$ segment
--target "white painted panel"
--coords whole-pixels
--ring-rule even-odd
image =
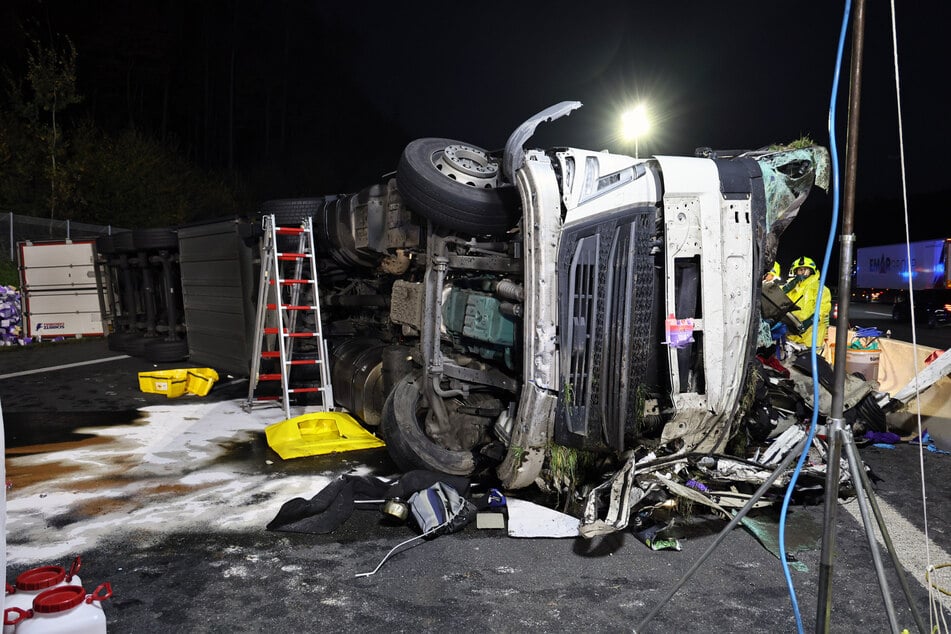
[[[25,322],[28,336],[35,337],[39,336],[46,337],[86,335],[100,335],[104,333],[104,329],[101,316],[98,291],[94,288],[85,290],[65,291],[33,292],[24,301]]]
[[[89,287],[96,288],[96,281],[94,264],[95,252],[95,243],[90,241],[72,242],[21,243],[19,247],[21,274],[21,280],[24,292],[28,293],[33,289],[59,289]]]

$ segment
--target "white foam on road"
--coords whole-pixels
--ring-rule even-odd
[[[7,500],[8,564],[56,563],[95,547],[102,539],[135,533],[139,540],[179,531],[263,531],[283,503],[294,497],[310,498],[330,481],[331,475],[267,475],[263,456],[260,470],[246,460],[219,460],[233,443],[249,442],[252,435],[283,418],[278,409],[264,409],[246,413],[234,402],[194,401],[175,402],[142,409],[146,418],[130,425],[85,428],[80,431],[111,439],[107,442],[8,458],[8,468],[14,479]],[[18,482],[15,473],[50,473],[29,484],[25,476]]]

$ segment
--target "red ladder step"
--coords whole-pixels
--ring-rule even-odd
[[[314,310],[315,307],[311,305],[301,305],[281,304],[281,308],[285,310]],[[277,307],[277,305],[273,303],[267,303],[267,310],[275,310]]]
[[[280,284],[285,285],[293,285],[310,284],[314,280],[304,279],[279,279]],[[269,278],[268,283],[273,286],[275,284],[275,280]]]
[[[283,332],[284,336],[301,338],[306,337],[313,337],[318,336],[316,332],[309,331],[293,332],[289,333],[285,328]],[[274,327],[264,328],[264,334],[269,334],[274,335],[279,334],[278,328]]]

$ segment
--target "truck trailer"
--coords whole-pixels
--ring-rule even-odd
[[[855,275],[855,290],[857,295],[866,297],[871,301],[882,301],[886,297],[893,301],[892,316],[895,321],[906,322],[911,320],[912,304],[909,300],[909,287],[913,292],[915,317],[929,326],[935,326],[951,322],[951,270],[948,266],[951,252],[951,238],[945,238],[914,242],[857,248]]]
[[[940,288],[951,288],[951,270],[948,266],[951,238],[913,242],[864,247],[857,248],[855,275],[856,279],[856,288],[874,290],[908,290],[910,278],[912,289],[917,290]]]

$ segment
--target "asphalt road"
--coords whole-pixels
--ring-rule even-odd
[[[246,416],[236,405],[247,385],[224,376],[208,397],[171,400],[137,391],[136,373],[155,366],[107,351],[102,340],[0,350],[0,395],[7,448],[7,580],[33,565],[64,564],[79,554],[87,592],[104,580],[111,583],[115,596],[103,604],[110,632],[405,631],[631,631],[715,539],[709,525],[686,528],[681,551],[652,552],[626,531],[598,539],[515,539],[498,530],[467,529],[433,539],[395,556],[374,576],[358,579],[354,574],[372,570],[390,548],[416,534],[410,527],[388,525],[375,510],[360,511],[330,535],[272,533],[263,528],[279,507],[293,496],[311,497],[333,477],[349,473],[399,477],[383,450],[281,461],[262,438],[268,415]],[[745,530],[734,530],[644,632],[791,632],[797,629],[779,562]],[[928,603],[923,578],[926,553],[934,564],[951,563],[951,505],[947,505],[951,456],[924,452],[906,443],[893,449],[863,448],[860,455],[879,479],[875,487],[908,574],[915,605],[928,623]],[[833,632],[885,632],[889,628],[866,537],[853,499],[837,506],[832,623]],[[795,506],[789,524],[802,548],[794,555],[808,570],[792,572],[806,632],[815,624],[822,506]],[[915,627],[886,555],[887,577],[901,627]],[[927,487],[930,542],[925,552],[919,456]],[[936,575],[938,582],[951,589],[951,575]]]
[[[892,319],[892,306],[888,304],[850,302],[849,311],[849,322],[852,326],[869,327],[874,327],[883,332],[891,331],[891,336],[896,339],[909,342],[913,342],[911,324],[907,322],[897,322]],[[951,324],[943,325],[931,329],[922,324],[916,324],[915,335],[918,344],[944,350],[951,348]]]

